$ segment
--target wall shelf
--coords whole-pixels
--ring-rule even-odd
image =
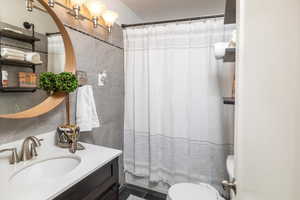
[[[25,61],[18,60],[14,60],[2,58],[0,58],[0,65],[7,65],[17,67],[32,68],[33,70],[36,65],[41,65],[39,64],[35,64]]]
[[[27,87],[29,88],[21,87],[2,87],[1,86],[0,91],[6,93],[12,92],[10,93],[16,92],[20,92],[24,93],[29,92],[35,92],[37,88],[31,88]]]
[[[29,36],[24,34],[18,33],[16,33],[12,31],[5,30],[1,30],[0,32],[0,36],[9,38],[23,42],[29,43],[32,44],[38,41],[40,41],[40,39],[36,38],[37,37]]]
[[[225,51],[225,55],[223,59],[223,62],[235,62],[236,60],[236,49],[234,48],[227,48]]]
[[[223,97],[223,103],[229,105],[235,105],[235,98],[233,97]]]
[[[7,93],[20,93],[35,92],[37,88],[35,87],[27,87],[29,88],[23,87],[3,87],[2,80],[2,67],[6,65],[16,67],[31,68],[34,74],[35,72],[35,66],[37,65],[26,61],[6,59],[0,56],[0,92]],[[2,37],[8,38],[19,41],[31,44],[33,53],[35,50],[35,42],[40,41],[40,39],[35,37],[34,30],[34,28],[32,28],[32,36],[29,36],[25,34],[21,33],[17,33],[12,31],[6,30],[0,30],[0,39],[1,41]],[[1,49],[1,44],[0,46],[0,51]]]

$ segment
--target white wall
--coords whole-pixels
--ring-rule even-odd
[[[115,11],[119,14],[119,18],[117,21],[118,24],[129,24],[138,23],[142,22],[142,19],[138,16],[129,8],[123,3],[119,0],[99,0],[102,2],[108,7],[108,9]]]
[[[1,0],[0,13],[0,21],[23,28],[23,22],[26,21],[30,22],[35,24],[36,31],[40,33],[53,32],[57,32],[58,30],[54,22],[50,16],[46,13],[40,11],[36,9],[35,8],[33,12],[28,12],[26,9],[25,4],[25,0]]]
[[[300,0],[239,0],[240,6],[240,34],[239,57],[237,79],[238,88],[237,92],[238,100],[236,112],[236,132],[237,174],[238,200],[300,200],[299,180],[300,146],[300,4]]]

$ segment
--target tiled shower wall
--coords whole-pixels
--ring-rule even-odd
[[[88,74],[89,84],[93,86],[96,105],[99,117],[101,120],[101,127],[96,129],[89,133],[82,134],[81,140],[94,144],[120,149],[123,149],[123,140],[122,136],[123,129],[124,97],[124,61],[122,43],[122,30],[119,28],[114,28],[113,39],[115,41],[121,41],[112,45],[104,41],[99,40],[77,31],[69,28],[67,28],[73,44],[76,56],[78,70],[87,71]],[[65,117],[65,110],[64,103],[57,108],[50,112],[40,117],[32,119],[13,120],[5,119],[0,119],[0,144],[16,140],[21,139],[27,136],[34,135],[54,130],[60,125],[64,123]],[[105,86],[101,87],[97,86],[97,74],[105,70],[108,75]],[[75,106],[75,96],[73,93],[72,98],[72,105]],[[0,110],[5,107],[4,103],[0,100]],[[24,104],[29,100],[24,98]],[[122,171],[122,164],[119,169]]]

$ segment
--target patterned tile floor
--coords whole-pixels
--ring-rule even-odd
[[[142,199],[151,200],[166,200],[166,195],[161,193],[145,189],[146,188],[143,188],[128,184],[125,184],[121,190],[120,195],[120,200],[132,200],[127,198],[131,195],[142,198]]]

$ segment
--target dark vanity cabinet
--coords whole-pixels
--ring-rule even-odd
[[[91,174],[80,182],[75,185],[57,197],[56,196],[55,200],[119,200],[119,186],[118,163],[118,159],[114,159],[114,160],[110,162],[96,171]]]

